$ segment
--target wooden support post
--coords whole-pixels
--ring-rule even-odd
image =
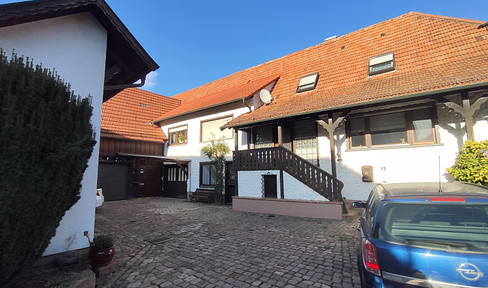
[[[337,178],[336,161],[336,156],[335,141],[334,132],[335,128],[333,123],[333,119],[329,117],[328,122],[328,127],[331,127],[328,129],[330,144],[331,161],[332,165],[332,173],[333,177]]]
[[[278,137],[278,146],[283,146],[283,131],[282,126],[280,123],[277,127]]]
[[[238,131],[239,131],[238,129],[234,129],[234,144],[235,146],[234,151],[238,151],[239,144],[238,133],[239,135]]]
[[[480,98],[475,102],[471,105],[468,92],[464,91],[466,92],[461,93],[463,107],[453,102],[448,102],[444,103],[447,107],[452,109],[458,113],[462,115],[465,120],[465,124],[467,137],[468,140],[475,140],[474,129],[474,121],[473,117],[476,112],[480,109],[482,104],[488,101],[488,97],[484,97]]]
[[[474,140],[474,124],[473,117],[474,111],[472,111],[470,101],[468,96],[467,99],[463,99],[463,106],[465,122],[467,137],[468,140]]]
[[[338,117],[334,122],[333,118],[328,116],[323,115],[325,116],[319,117],[321,119],[316,121],[325,129],[326,129],[329,135],[331,156],[331,163],[332,173],[333,177],[337,178],[336,163],[336,156],[334,132],[338,125],[343,121],[345,117]]]

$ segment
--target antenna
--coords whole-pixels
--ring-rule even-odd
[[[439,176],[438,182],[439,188],[438,192],[441,193],[442,193],[441,180],[441,157],[439,154],[438,158],[438,162]]]
[[[259,91],[260,99],[264,104],[270,104],[273,100],[269,91],[265,89],[263,89]]]

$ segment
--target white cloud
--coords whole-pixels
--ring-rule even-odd
[[[143,88],[148,89],[154,88],[157,84],[157,77],[158,73],[154,71],[153,71],[148,74],[147,73],[145,85],[144,84]]]

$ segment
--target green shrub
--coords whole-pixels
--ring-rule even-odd
[[[93,242],[91,242],[91,245],[93,249],[100,250],[107,249],[113,246],[115,243],[114,239],[111,236],[107,235],[98,235],[94,237]]]
[[[488,140],[480,142],[469,140],[464,143],[464,144],[453,166],[447,169],[449,174],[456,180],[488,186]]]
[[[34,65],[28,60],[13,54],[9,61],[3,51],[0,51],[0,207],[0,287],[40,257],[48,245],[66,211],[78,201],[82,178],[95,143],[90,122],[92,110],[89,100],[76,97],[70,89],[55,73]]]
[[[226,143],[222,140],[216,141],[212,138],[211,143],[201,149],[202,153],[210,159],[212,164],[212,168],[215,175],[215,185],[214,189],[215,193],[215,203],[220,204],[224,202],[222,195],[224,187],[224,180],[223,175],[225,162],[226,160],[225,156],[230,152],[230,149]]]

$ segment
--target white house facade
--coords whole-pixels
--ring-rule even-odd
[[[465,140],[486,140],[488,135],[488,32],[481,28],[484,22],[411,12],[308,48],[236,73],[173,97],[181,101],[181,106],[153,121],[160,124],[169,139],[167,156],[191,159],[189,192],[208,184],[200,164],[206,160],[199,150],[206,144],[200,140],[204,121],[230,115],[232,119],[221,129],[234,129],[234,139],[225,140],[233,152],[232,161],[237,187],[233,203],[242,199],[248,203],[247,211],[254,211],[251,206],[272,206],[270,199],[285,203],[322,202],[341,203],[345,200],[365,200],[375,183],[422,182],[452,181],[446,171],[453,163]],[[224,109],[231,99],[240,109]],[[178,143],[178,133],[183,133],[182,145]],[[419,37],[436,30],[432,37]],[[248,200],[265,200],[262,205]],[[440,45],[444,46],[442,50],[434,49]],[[269,80],[271,84],[258,85]]]
[[[34,64],[40,64],[44,68],[55,72],[69,85],[76,95],[83,97],[89,97],[93,110],[91,122],[97,143],[94,148],[86,170],[83,177],[79,201],[67,211],[59,225],[56,232],[44,254],[45,256],[88,247],[89,243],[84,235],[87,230],[93,238],[94,230],[96,201],[95,196],[98,167],[99,144],[102,103],[105,97],[109,98],[111,94],[106,92],[107,84],[115,80],[120,81],[124,79],[107,79],[107,63],[112,64],[107,58],[113,56],[116,52],[108,40],[109,35],[116,37],[120,36],[108,31],[121,23],[113,12],[104,1],[96,0],[78,4],[66,1],[33,1],[3,5],[0,17],[0,47],[8,57],[13,53],[33,60]],[[128,31],[120,30],[128,34],[122,36],[137,42]],[[94,11],[105,11],[104,16],[95,16]],[[134,80],[128,79],[128,84],[132,84]],[[140,75],[149,73],[145,71]]]

